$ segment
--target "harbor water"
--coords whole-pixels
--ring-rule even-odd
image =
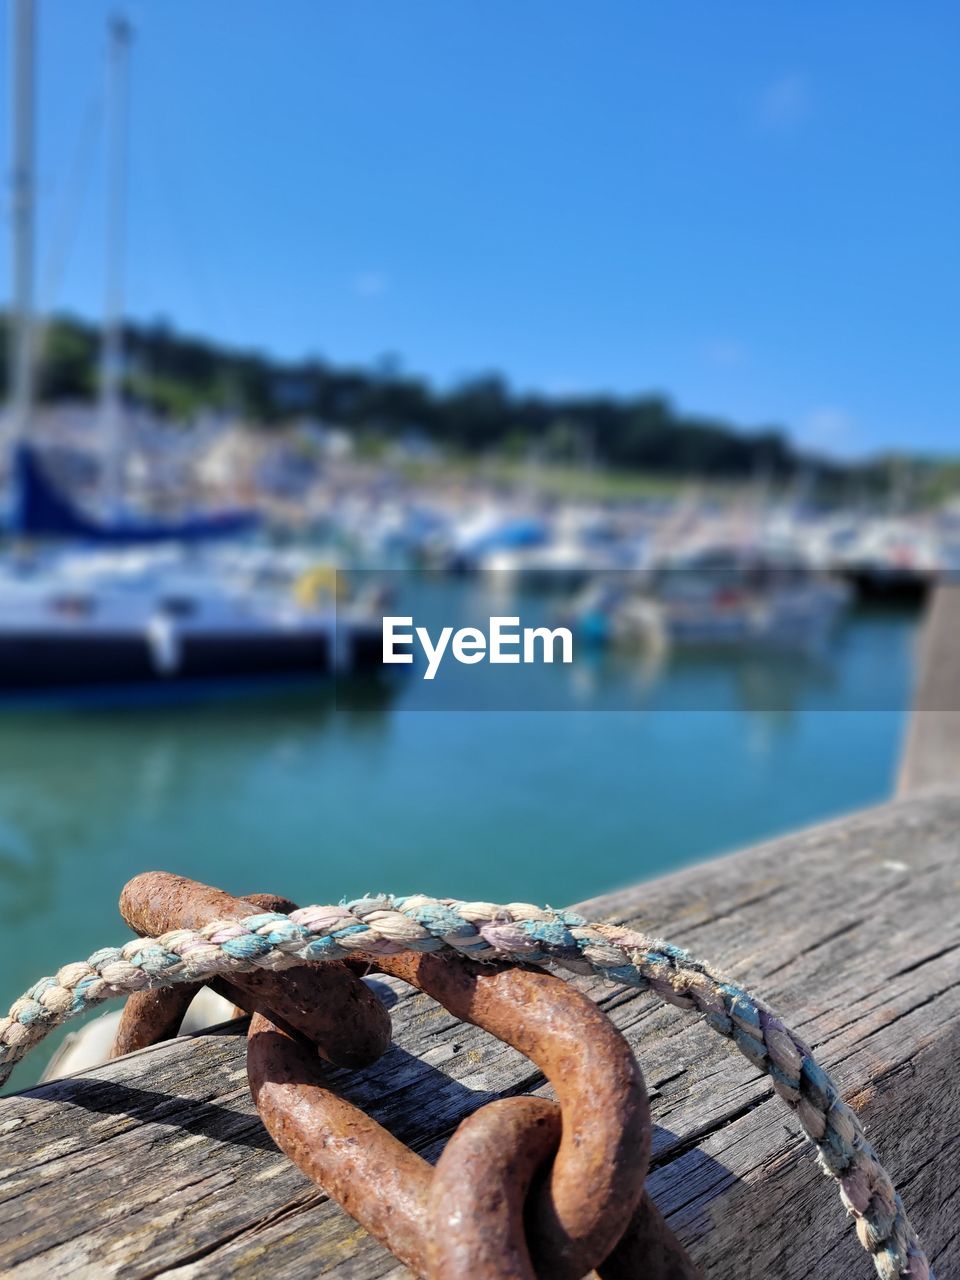
[[[381,891],[565,904],[887,797],[892,786],[912,677],[916,618],[909,614],[855,612],[817,665],[730,655],[668,661],[650,671],[635,660],[598,656],[588,687],[571,686],[569,669],[542,666],[537,677],[556,685],[549,710],[435,708],[415,672],[375,694],[302,686],[231,690],[199,704],[4,708],[0,717],[0,902],[5,1001],[57,966],[127,937],[116,903],[124,880],[144,869],[172,870],[239,892],[274,891],[306,903]],[[14,1074],[12,1088],[33,1081],[61,1037],[56,1036]],[[445,617],[469,585],[449,580],[432,605]]]

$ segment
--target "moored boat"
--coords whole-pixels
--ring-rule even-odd
[[[652,644],[686,648],[813,650],[822,648],[847,605],[850,591],[841,583],[817,573],[796,557],[772,554],[756,549],[718,545],[666,560],[648,574],[615,574],[599,580],[576,604],[573,618],[583,638],[596,642],[619,644]]]
[[[121,555],[100,559],[88,553],[7,566],[0,578],[0,690],[5,694],[70,689],[212,681],[250,677],[326,676],[380,667],[381,619],[374,600],[350,602],[335,591],[313,592],[308,600],[294,592],[256,588],[217,558],[190,563],[186,558]]]

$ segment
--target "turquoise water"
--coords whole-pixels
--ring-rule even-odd
[[[413,677],[375,699],[291,688],[202,706],[0,712],[0,954],[4,1005],[42,974],[127,935],[115,908],[123,881],[146,868],[166,868],[237,891],[278,891],[305,903],[382,890],[564,904],[886,796],[891,788],[911,681],[914,622],[908,617],[875,614],[850,621],[827,660],[811,666],[718,658],[669,663],[659,671],[598,657],[586,676],[554,668],[559,711],[423,711],[423,684]],[[14,1087],[30,1083],[42,1064],[39,1054],[16,1072]]]

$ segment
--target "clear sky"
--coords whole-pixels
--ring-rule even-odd
[[[684,408],[727,416],[742,425],[783,424],[802,442],[849,455],[889,445],[960,452],[960,11],[951,0],[800,0],[775,5],[763,0],[134,0],[40,0],[40,272],[44,302],[97,315],[102,294],[103,174],[96,102],[102,88],[106,15],[119,6],[133,21],[128,310],[141,317],[166,316],[180,328],[291,356],[319,353],[337,361],[369,362],[388,352],[439,382],[498,368],[516,385],[550,391],[662,389]],[[0,284],[9,293],[6,254]]]

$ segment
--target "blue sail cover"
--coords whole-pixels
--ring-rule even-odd
[[[253,528],[258,522],[255,514],[248,512],[229,512],[193,517],[185,520],[164,522],[130,520],[102,523],[81,511],[50,482],[31,447],[20,444],[13,454],[13,492],[12,532],[23,537],[68,538],[104,545],[152,544],[176,541],[201,541],[237,535]]]

